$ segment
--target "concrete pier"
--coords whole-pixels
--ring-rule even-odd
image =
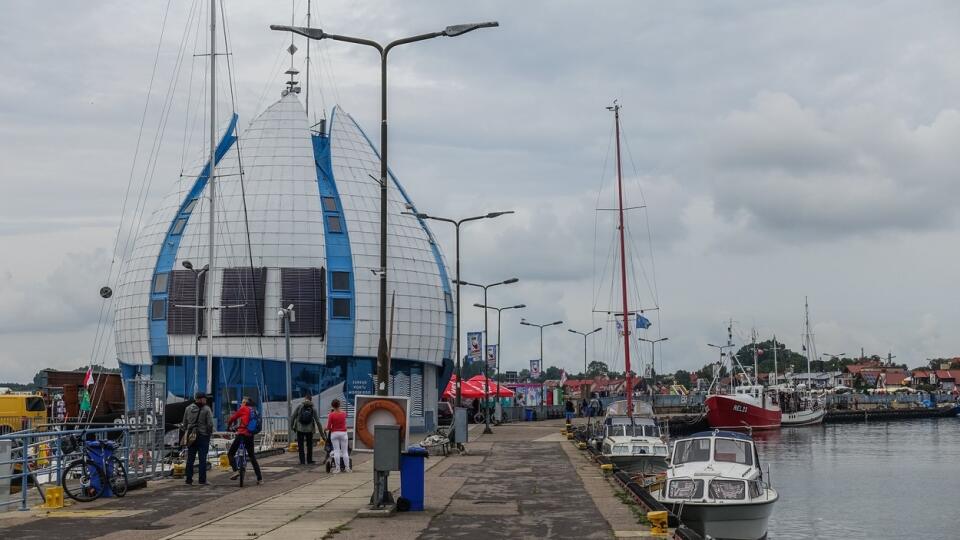
[[[147,488],[130,493],[126,498],[100,500],[55,511],[9,512],[0,517],[0,536],[7,538],[49,540],[56,538],[158,540],[163,539],[224,540],[255,538],[291,540],[331,538],[439,539],[444,538],[648,538],[648,530],[615,487],[588,458],[561,434],[562,420],[501,425],[490,435],[481,435],[478,428],[473,428],[467,454],[427,459],[425,512],[394,513],[391,517],[358,518],[358,512],[366,507],[372,490],[372,465],[369,454],[357,454],[353,474],[327,475],[321,466],[298,466],[295,453],[262,459],[265,481],[262,486],[250,485],[241,489],[222,472],[212,472],[209,486],[184,486],[182,478],[151,482]],[[391,474],[391,489],[399,488],[399,474]]]

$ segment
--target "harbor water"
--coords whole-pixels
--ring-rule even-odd
[[[769,465],[772,482],[781,495],[769,524],[769,539],[861,539],[960,538],[960,522],[955,518],[959,480],[956,464],[960,462],[960,418],[947,418],[798,427],[754,434],[763,463]]]

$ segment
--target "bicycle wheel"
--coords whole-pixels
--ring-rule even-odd
[[[107,470],[111,471],[108,479],[111,491],[117,497],[122,497],[126,495],[128,487],[128,480],[126,468],[122,462],[115,456],[111,456],[108,461],[108,465]]]
[[[64,469],[61,479],[61,485],[65,493],[71,498],[79,502],[89,502],[95,500],[101,495],[106,484],[105,476],[99,466],[86,459],[79,459],[72,462]]]

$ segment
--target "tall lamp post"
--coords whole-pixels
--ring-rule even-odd
[[[388,137],[387,110],[387,63],[388,53],[396,46],[422,41],[439,37],[456,37],[478,29],[498,26],[497,21],[449,26],[442,30],[395,40],[384,45],[369,39],[325,33],[323,29],[282,25],[270,25],[271,30],[292,32],[315,40],[328,39],[373,47],[379,52],[381,59],[381,158],[380,185],[381,197],[380,220],[380,281],[379,332],[377,372],[377,395],[386,395],[388,376],[388,348],[386,339],[387,303],[387,241]]]
[[[199,315],[200,311],[204,307],[199,305],[199,300],[200,294],[199,285],[201,277],[209,270],[209,264],[204,265],[201,269],[195,269],[191,261],[187,260],[182,262],[182,266],[193,273],[195,277],[195,305],[192,307],[195,313],[194,322],[195,332],[194,379],[192,391],[194,395],[198,392],[199,386],[198,380],[199,374],[198,366],[199,362],[199,352],[200,332]],[[207,377],[211,376],[208,372]]]
[[[526,320],[527,319],[522,319],[520,324],[527,326],[536,327],[539,329],[540,349],[540,357],[541,371],[544,367],[543,356],[543,329],[546,327],[558,325],[563,324],[563,321],[561,320],[550,323],[544,324],[538,324],[532,323]],[[541,394],[541,400],[543,397]]]
[[[581,332],[576,330],[568,329],[569,332],[580,335],[584,338],[584,374],[587,375],[587,337],[603,329],[601,328],[597,328],[593,330],[588,332]]]
[[[500,383],[500,360],[503,354],[502,342],[501,338],[502,334],[501,327],[501,312],[505,310],[526,308],[525,304],[520,304],[512,306],[500,307],[489,306],[485,304],[474,303],[475,307],[483,308],[497,311],[497,359],[495,380],[497,381],[497,397],[495,409],[495,414],[497,414],[497,421],[500,421],[500,413],[501,411],[499,395]]]
[[[465,223],[482,219],[491,219],[508,214],[513,214],[513,211],[500,211],[488,213],[484,215],[464,218],[458,220],[450,218],[429,215],[425,213],[405,212],[423,221],[427,219],[449,223],[455,226],[455,254],[456,259],[455,268],[455,277],[453,281],[456,285],[455,320],[456,362],[456,379],[455,383],[456,397],[456,407],[462,407],[462,394],[461,390],[462,376],[461,334],[461,324],[460,263],[460,226]]]
[[[485,423],[484,434],[492,434],[489,419],[490,415],[489,406],[489,398],[490,394],[489,383],[489,369],[486,358],[486,351],[484,351],[484,369],[485,389],[484,412]],[[506,280],[485,285],[463,281],[458,279],[456,284],[482,288],[484,292],[484,300],[483,305],[487,305],[487,293],[489,288],[496,286],[516,283],[520,280],[517,278],[511,278]],[[487,310],[484,310],[484,334],[486,343],[485,347],[489,347],[490,342],[488,324]]]
[[[278,311],[278,315],[283,322],[283,329],[285,338],[286,378],[286,389],[287,419],[292,418],[292,379],[291,356],[290,329],[290,323],[296,321],[296,317],[294,309],[294,304],[290,304],[286,308],[282,308]],[[292,428],[288,428],[288,444],[292,439]]]
[[[653,378],[652,382],[655,386],[658,373],[656,369],[655,358],[655,345],[660,342],[667,341],[669,338],[666,337],[653,340],[647,339],[640,337],[638,341],[646,342],[651,344],[651,367],[653,371]]]

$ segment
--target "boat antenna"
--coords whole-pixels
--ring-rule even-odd
[[[305,92],[305,111],[309,121],[310,105],[310,95],[309,91],[310,81],[310,39],[306,39],[306,75],[304,88]],[[311,0],[307,0],[307,16],[306,25],[309,29],[311,22]]]
[[[282,93],[284,97],[291,93],[300,93],[300,88],[294,77],[300,73],[294,66],[294,56],[298,49],[294,42],[295,33],[291,32],[291,42],[287,50],[290,55],[290,68],[284,73],[289,76],[289,80],[285,81],[287,86]],[[292,25],[295,24],[295,8],[291,14]]]

